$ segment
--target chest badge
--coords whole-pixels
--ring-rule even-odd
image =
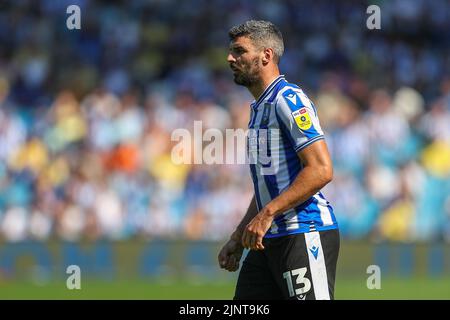
[[[264,105],[263,114],[261,120],[260,127],[267,127],[269,123],[270,113],[271,108],[271,104],[269,103],[265,103]]]

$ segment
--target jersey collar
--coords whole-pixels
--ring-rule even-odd
[[[285,75],[280,75],[272,81],[264,91],[262,95],[259,97],[257,101],[253,101],[251,104],[252,109],[253,108],[257,108],[258,106],[269,94],[278,83],[285,78]]]

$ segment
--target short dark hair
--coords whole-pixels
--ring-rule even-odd
[[[284,51],[284,44],[282,34],[280,30],[272,23],[268,21],[260,20],[250,20],[238,25],[233,27],[229,30],[228,34],[231,41],[235,40],[237,38],[243,36],[250,38],[255,45],[259,47],[269,47],[273,49],[275,61],[278,63]]]

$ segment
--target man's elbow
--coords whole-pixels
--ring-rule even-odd
[[[332,165],[322,165],[320,169],[320,174],[321,188],[328,184],[329,183],[333,180],[333,169]]]

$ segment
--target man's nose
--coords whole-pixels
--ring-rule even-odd
[[[236,60],[230,52],[227,57],[227,62],[231,63],[236,61]]]

